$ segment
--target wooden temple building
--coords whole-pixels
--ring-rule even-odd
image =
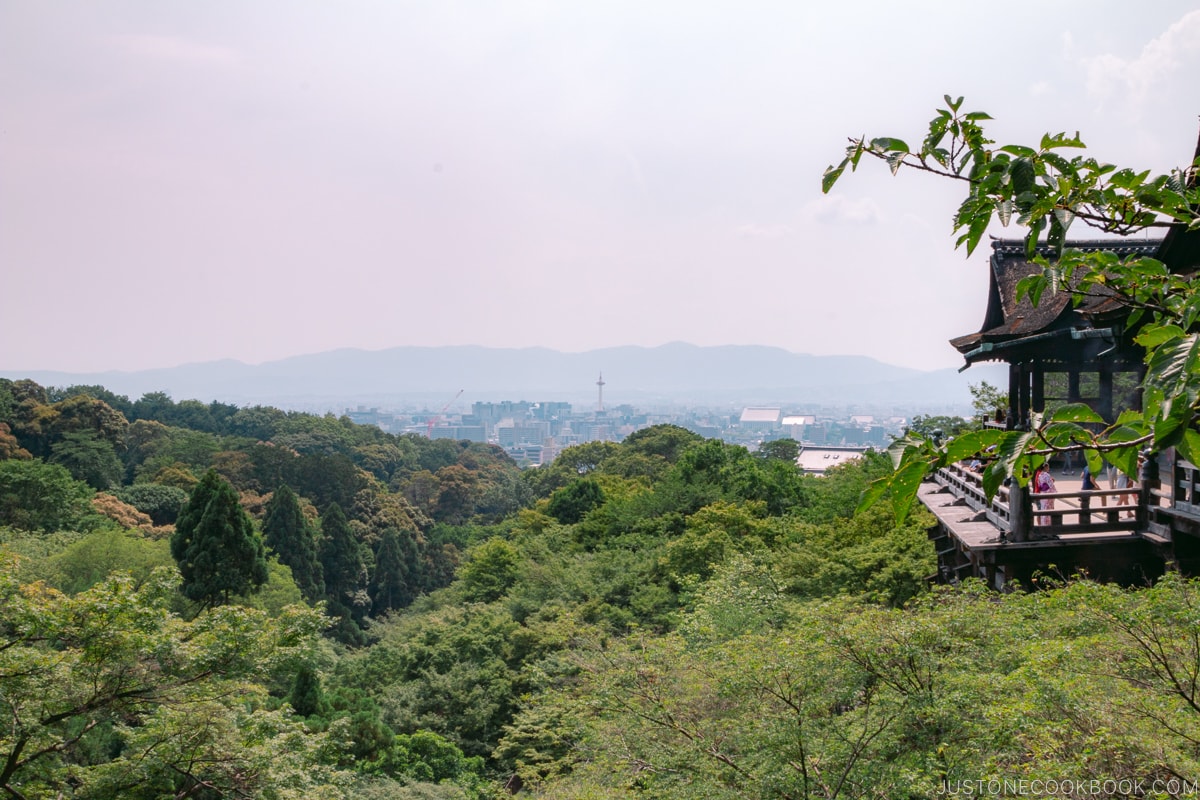
[[[931,532],[938,554],[938,580],[950,582],[975,575],[999,590],[1014,584],[1030,586],[1039,573],[1066,577],[1081,571],[1097,579],[1134,584],[1154,579],[1172,564],[1188,574],[1200,574],[1200,469],[1171,450],[1146,455],[1133,489],[1110,489],[1105,475],[1095,476],[1100,490],[1040,494],[1038,499],[1054,499],[1053,510],[1036,509],[1029,491],[1013,482],[987,501],[978,474],[961,465],[943,470],[921,486],[918,498],[938,519]],[[1110,423],[1125,409],[1139,407],[1143,354],[1128,326],[1128,309],[1110,298],[1096,297],[1075,306],[1068,292],[1044,295],[1036,308],[1027,297],[1017,301],[1016,283],[1041,268],[1027,260],[1023,241],[995,240],[992,247],[987,311],[980,331],[951,340],[969,365],[989,361],[1007,363],[1009,408],[990,423],[1011,429],[1028,429],[1031,415],[1050,405],[1084,402]],[[1069,242],[1067,247],[1157,258],[1178,274],[1200,271],[1200,232],[1171,228],[1164,238]]]

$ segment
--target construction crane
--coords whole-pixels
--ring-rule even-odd
[[[455,396],[442,407],[438,414],[430,417],[427,422],[427,438],[432,439],[432,433],[433,429],[451,405],[464,393],[465,389],[460,389]]]

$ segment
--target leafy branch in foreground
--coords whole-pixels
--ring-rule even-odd
[[[1141,410],[1125,411],[1111,424],[1082,403],[1065,406],[1046,419],[1035,413],[1022,430],[976,432],[944,444],[914,437],[898,440],[890,449],[896,471],[873,486],[862,501],[866,506],[890,490],[897,515],[905,516],[926,473],[955,461],[987,453],[992,457],[982,479],[989,498],[1008,477],[1024,485],[1035,468],[1056,452],[1082,452],[1095,473],[1106,460],[1131,475],[1136,469],[1137,451],[1144,447],[1155,452],[1174,446],[1188,461],[1200,462],[1200,434],[1196,425],[1200,401],[1200,298],[1193,288],[1190,274],[1179,274],[1157,259],[1065,248],[1067,231],[1076,220],[1103,232],[1124,235],[1150,228],[1168,228],[1180,233],[1200,231],[1200,193],[1195,182],[1199,158],[1188,168],[1159,175],[1104,163],[1082,153],[1069,157],[1061,151],[1087,149],[1078,134],[1044,134],[1037,146],[1014,144],[996,145],[982,125],[993,117],[984,112],[963,111],[963,99],[946,97],[916,150],[897,137],[851,138],[843,161],[825,171],[821,187],[827,194],[847,169],[855,171],[864,155],[885,162],[894,175],[903,167],[962,182],[968,191],[952,220],[957,245],[972,253],[993,220],[1025,228],[1025,253],[1042,271],[1021,280],[1016,295],[1037,304],[1047,292],[1068,292],[1075,304],[1102,298],[1128,310],[1125,325],[1145,352]],[[1039,242],[1049,247],[1050,258],[1039,252]]]

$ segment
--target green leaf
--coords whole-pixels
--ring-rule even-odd
[[[1189,428],[1184,433],[1181,439],[1176,446],[1185,459],[1195,465],[1200,465],[1200,432]]]
[[[1033,432],[1007,431],[1002,434],[1001,440],[997,445],[995,466],[1002,468],[1005,475],[1013,475],[1016,464],[1030,444],[1036,441]]]
[[[911,450],[920,449],[925,442],[918,438],[908,437],[895,440],[886,449],[892,463],[893,470],[897,470],[905,459],[907,454]]]
[[[1110,175],[1109,180],[1110,184],[1118,188],[1129,190],[1141,185],[1150,174],[1149,170],[1140,173],[1136,173],[1130,169],[1122,169]]]
[[[1061,227],[1064,234],[1075,219],[1075,214],[1068,209],[1059,208],[1054,211],[1055,217]]]
[[[1013,202],[1011,198],[1006,198],[997,205],[997,216],[1003,227],[1008,227],[1013,211]]]
[[[903,164],[907,153],[898,151],[889,154],[885,159],[889,166],[893,175],[895,175]]]
[[[1137,474],[1137,459],[1139,452],[1139,448],[1135,446],[1131,446],[1110,451],[1105,454],[1105,459],[1127,475],[1135,478]]]
[[[1009,168],[1015,195],[1030,192],[1034,189],[1036,175],[1032,157],[1019,157],[1012,161]]]
[[[877,479],[871,482],[864,491],[861,496],[855,514],[871,508],[890,487],[892,476],[888,475]]]
[[[1176,399],[1187,406],[1193,405],[1200,394],[1200,335],[1193,334],[1173,340],[1169,340],[1152,351],[1147,362],[1147,372],[1144,380],[1145,386],[1159,388],[1168,400]]]
[[[822,192],[827,194],[833,187],[844,171],[850,159],[846,158],[837,167],[829,166],[825,171],[822,178]]]
[[[982,485],[986,496],[989,502],[994,498],[1000,487],[1007,478],[1008,474],[1005,464],[1000,461],[993,461],[985,470],[982,476]]]
[[[1003,145],[999,150],[1021,158],[1032,158],[1038,153],[1032,148],[1020,145]]]
[[[1050,283],[1045,274],[1034,274],[1021,279],[1018,283],[1016,289],[1016,299],[1019,301],[1026,296],[1030,297],[1030,301],[1035,307],[1040,304],[1040,299],[1045,290],[1049,287]]]
[[[1005,432],[1000,430],[988,429],[968,432],[957,437],[947,444],[945,450],[942,461],[947,464],[957,462],[981,453],[988,447],[998,443],[1003,439]]]
[[[907,516],[909,510],[915,498],[920,485],[927,471],[928,464],[925,460],[914,459],[902,465],[892,477],[891,485],[892,493],[893,510],[898,523],[902,523]]]
[[[971,221],[968,232],[959,238],[958,243],[960,245],[965,242],[967,245],[967,256],[969,257],[973,252],[982,236],[986,231],[990,220],[988,216],[983,215],[979,215]]]
[[[1047,150],[1060,147],[1085,148],[1086,146],[1080,138],[1077,131],[1073,137],[1068,137],[1064,132],[1052,135],[1048,134],[1043,135],[1041,142],[1041,150]]]
[[[1049,420],[1053,422],[1096,423],[1102,424],[1106,421],[1088,405],[1081,403],[1072,403],[1057,408]]]
[[[1187,333],[1177,325],[1146,325],[1135,338],[1135,342],[1147,350],[1152,350],[1174,339],[1182,339]]]
[[[881,137],[871,140],[871,145],[872,149],[891,152],[910,153],[908,145],[903,141],[899,139],[888,137]]]
[[[1163,448],[1177,445],[1193,419],[1190,407],[1183,403],[1167,403],[1163,406],[1164,415],[1155,421],[1154,432],[1156,446]]]

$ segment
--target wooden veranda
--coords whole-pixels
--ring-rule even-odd
[[[1084,573],[1096,579],[1132,584],[1147,582],[1173,566],[1188,574],[1200,574],[1200,470],[1171,450],[1154,457],[1145,465],[1135,488],[1055,492],[1033,496],[1017,484],[1002,487],[990,501],[986,498],[979,475],[960,465],[939,471],[933,480],[923,484],[917,496],[938,520],[930,532],[938,554],[938,581],[953,582],[969,576],[981,578],[997,589],[1035,585],[1041,574],[1053,579]],[[1052,500],[1053,509],[1035,508],[1035,501]]]

